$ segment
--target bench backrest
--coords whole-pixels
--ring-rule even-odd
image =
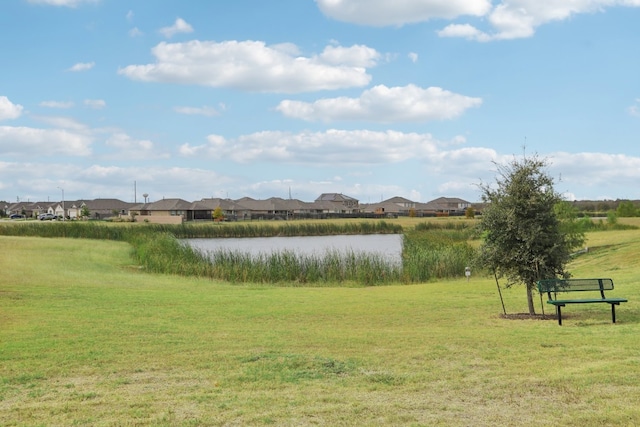
[[[604,299],[604,290],[610,290],[614,289],[614,285],[612,279],[608,278],[600,278],[598,279],[550,279],[538,281],[537,285],[540,293],[548,293],[582,291],[600,291]]]

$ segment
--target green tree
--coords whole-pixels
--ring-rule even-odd
[[[217,221],[221,221],[224,217],[224,213],[221,207],[216,207],[214,210],[212,215],[214,220]]]
[[[632,201],[621,201],[618,205],[617,210],[616,208],[616,213],[618,217],[633,217],[638,216],[638,210],[635,206]]]
[[[81,217],[85,218],[89,218],[91,213],[86,205],[83,205],[81,209]]]
[[[547,165],[546,161],[534,156],[523,158],[520,162],[516,159],[505,165],[497,164],[498,172],[495,185],[481,184],[482,198],[487,205],[483,212],[480,226],[483,232],[484,239],[481,247],[480,262],[498,277],[506,277],[508,287],[518,284],[525,284],[529,313],[535,314],[533,291],[538,280],[548,278],[569,277],[565,267],[569,260],[572,249],[584,243],[583,233],[575,228],[569,231],[563,228],[561,219],[556,208],[563,199],[553,188],[554,181],[544,170]]]
[[[465,217],[468,219],[474,219],[475,217],[475,209],[472,207],[468,207],[465,211]]]

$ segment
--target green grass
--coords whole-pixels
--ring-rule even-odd
[[[609,307],[599,305],[567,307],[562,328],[553,320],[504,320],[494,280],[473,275],[471,280],[449,280],[405,286],[365,287],[268,287],[255,284],[233,285],[212,280],[146,273],[131,262],[129,245],[121,242],[54,238],[0,237],[0,426],[56,425],[101,426],[297,425],[397,425],[401,426],[534,425],[592,426],[640,424],[640,362],[637,333],[640,321],[639,254],[640,230],[590,233],[588,254],[577,256],[571,269],[575,277],[611,276],[616,284],[614,295],[630,298],[617,310],[619,324],[611,325]],[[527,311],[524,288],[503,289],[507,311],[511,314]]]

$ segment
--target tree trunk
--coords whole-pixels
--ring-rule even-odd
[[[530,286],[528,283],[526,287],[527,289],[527,299],[529,311],[530,316],[531,315],[535,315],[535,310],[532,289],[533,291],[533,286]]]

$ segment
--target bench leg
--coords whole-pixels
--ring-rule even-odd
[[[558,324],[561,326],[562,325],[561,310],[561,306],[559,305],[556,306],[556,311],[558,320]]]
[[[611,303],[612,315],[612,323],[614,323],[615,325],[616,321],[615,308],[616,304],[615,303]]]

